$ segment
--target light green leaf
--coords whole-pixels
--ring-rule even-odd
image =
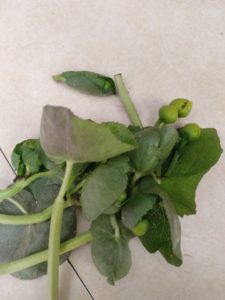
[[[175,207],[177,212],[180,216],[192,214],[196,213],[195,195],[197,186],[199,182],[204,175],[218,160],[222,152],[219,139],[216,130],[210,128],[208,129],[202,129],[202,133],[199,140],[188,144],[184,149],[176,165],[171,173],[170,177],[166,178],[162,178],[160,185],[166,191],[169,196]]]
[[[128,243],[130,236],[126,235],[126,231],[120,226],[120,237],[115,237],[113,228],[110,222],[110,217],[106,215],[101,215],[97,220],[93,222],[92,229],[93,238],[92,247],[92,256],[94,263],[96,267],[100,273],[107,277],[109,283],[114,285],[115,281],[120,279],[127,275],[130,269],[131,265],[131,255]]]
[[[77,162],[97,162],[105,160],[134,149],[135,147],[134,142],[128,143],[120,139],[118,135],[113,134],[111,130],[103,125],[95,123],[94,121],[81,119],[76,116],[68,109],[64,107],[45,106],[43,112],[41,126],[41,134],[40,138],[41,144],[46,154],[53,159],[57,161],[62,161],[69,160]],[[129,130],[127,129],[130,135]]]
[[[184,149],[177,164],[176,165],[171,174],[171,176],[187,176],[206,173],[218,160],[222,152],[222,149],[220,145],[220,141],[216,129],[210,128],[206,128],[201,130],[201,135],[200,139],[194,142],[189,143]]]
[[[153,208],[156,202],[156,196],[154,195],[149,194],[145,194],[137,188],[138,189],[135,189],[133,193],[126,203],[122,208],[122,222],[127,228],[131,229],[146,215],[149,210]]]
[[[107,164],[102,165],[96,168],[88,177],[85,181],[81,194],[81,200],[83,211],[88,220],[94,220],[115,202],[122,192],[126,189],[127,183],[127,175],[129,168],[128,159],[125,157],[121,157],[114,159],[110,160]]]

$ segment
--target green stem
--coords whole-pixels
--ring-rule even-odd
[[[121,74],[116,74],[114,77],[116,88],[118,94],[121,102],[127,113],[133,125],[138,126],[142,128],[143,126],[139,116],[133,103],[126,88]]]
[[[116,238],[119,238],[120,236],[120,231],[117,220],[115,215],[111,215],[110,217],[110,221],[113,228],[115,232],[114,234]]]
[[[78,190],[82,188],[85,182],[85,179],[84,179],[81,181],[74,187],[69,191],[69,194],[73,194],[77,192]]]
[[[58,285],[59,265],[60,243],[62,221],[64,205],[64,197],[68,188],[68,184],[72,173],[73,164],[75,163],[68,161],[66,163],[66,168],[65,173],[61,187],[53,206],[51,221],[50,226],[49,242],[48,263],[48,269],[49,291],[49,299],[54,300],[58,300]]]
[[[0,214],[0,224],[17,225],[22,225],[35,224],[40,223],[46,221],[51,218],[53,207],[53,205],[50,206],[44,210],[38,213],[33,214],[21,215],[10,215]],[[71,200],[72,201],[66,200],[68,201],[64,202],[64,208],[70,207],[76,205],[78,205],[77,201]]]
[[[137,172],[136,172],[133,177],[131,182],[131,186],[133,187],[137,181],[141,178],[142,175]]]
[[[161,182],[161,179],[158,177],[157,177],[155,173],[151,173],[151,175],[154,181],[158,184],[162,183]]]
[[[155,128],[160,128],[164,126],[165,125],[159,118],[155,124]]]
[[[26,187],[39,178],[46,176],[52,176],[54,173],[51,171],[47,171],[49,172],[41,172],[33,175],[27,178],[28,179],[23,179],[16,181],[16,183],[9,187],[3,190],[0,190],[0,201],[4,199],[6,199],[12,197],[21,191]]]
[[[44,251],[39,252],[24,258],[4,264],[0,264],[0,275],[4,275],[14,273],[30,267],[46,261],[48,256],[48,250],[44,250]],[[64,254],[80,247],[92,241],[93,238],[90,230],[89,230],[61,244],[60,249],[60,255]]]

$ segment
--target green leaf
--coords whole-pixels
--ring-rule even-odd
[[[22,142],[16,145],[13,151],[12,156],[12,163],[14,167],[17,171],[17,175],[20,176],[26,176],[31,175],[36,173],[40,170],[42,163],[40,159],[38,154],[37,149],[39,143],[38,140],[33,139],[29,139]]]
[[[14,167],[17,172],[17,176],[28,176],[42,171],[49,170],[57,168],[56,167],[55,163],[49,160],[46,156],[43,150],[40,145],[40,143],[38,139],[27,139],[29,140],[25,140],[20,143],[16,145],[12,153],[11,159],[13,167]]]
[[[100,273],[107,277],[109,283],[114,285],[115,281],[120,279],[127,275],[130,269],[131,265],[131,255],[130,250],[128,245],[128,241],[130,237],[129,233],[122,229],[122,225],[120,225],[120,237],[115,237],[114,230],[110,222],[110,217],[106,215],[101,215],[97,220],[93,222],[92,229],[93,238],[92,247],[92,256],[94,263],[96,267]]]
[[[105,160],[134,149],[135,145],[133,142],[129,143],[122,141],[119,136],[112,133],[111,129],[107,128],[103,125],[90,120],[83,120],[77,117],[68,109],[64,107],[45,106],[43,112],[41,126],[41,136],[40,138],[41,144],[46,154],[53,159],[57,161],[62,161],[69,160],[77,162],[97,162]],[[128,135],[131,134],[127,128]]]
[[[163,255],[167,262],[173,265],[178,266],[182,265],[182,260],[180,246],[180,228],[179,221],[176,214],[174,209],[171,209],[172,206],[168,205],[167,211],[162,207],[157,207],[153,210],[148,213],[149,227],[145,235],[140,238],[145,248],[151,253],[158,251]],[[170,227],[171,222],[175,222],[177,226]],[[167,215],[169,212],[169,220]]]
[[[194,142],[187,144],[182,153],[178,162],[172,172],[170,176],[187,176],[206,173],[218,160],[222,152],[222,149],[220,145],[220,141],[216,129],[210,128],[202,129],[200,139]]]
[[[120,195],[126,188],[128,179],[127,176],[129,169],[128,159],[125,157],[120,157],[111,160],[106,164],[102,165],[98,167],[89,175],[85,181],[81,194],[81,200],[83,211],[88,220],[94,220],[115,202]]]
[[[159,144],[160,152],[160,158],[161,164],[167,159],[178,140],[178,135],[177,130],[172,127],[168,126],[164,126],[161,130],[160,128],[160,146]]]
[[[54,80],[58,82],[62,82],[69,86],[74,88],[79,91],[84,93],[96,96],[106,96],[115,94],[115,85],[113,79],[109,77],[99,74],[93,72],[85,71],[67,71],[55,76],[53,76]]]
[[[170,197],[175,207],[177,212],[180,216],[193,214],[196,213],[196,209],[195,196],[197,186],[199,182],[204,175],[218,160],[222,152],[222,147],[221,149],[220,142],[216,130],[211,128],[207,129],[202,129],[202,131],[200,139],[194,142],[190,143],[184,148],[176,165],[171,173],[170,177],[166,178],[162,178],[161,182],[161,186],[167,193]]]
[[[138,142],[138,147],[134,150],[129,153],[130,158],[133,165],[140,177],[145,176],[150,174],[163,164],[163,162],[167,159],[178,140],[178,135],[177,131],[173,128],[168,126],[166,126],[161,129],[157,128],[149,127],[142,129],[136,132],[135,136]]]
[[[160,197],[162,200],[154,209],[149,211],[148,215],[148,219],[150,223],[147,233],[142,237],[140,238],[142,242],[145,247],[149,252],[153,253],[159,250],[166,260],[171,264],[177,266],[181,265],[182,261],[181,246],[181,228],[177,213],[171,200],[167,193],[156,183],[154,182],[152,178],[145,177],[141,182],[140,188],[146,193],[154,194]]]
[[[156,202],[156,196],[154,195],[149,194],[145,194],[137,188],[136,188],[126,203],[122,208],[122,222],[127,228],[131,229],[146,215],[149,210],[153,208]]]
[[[159,150],[160,138],[158,131],[158,130],[152,127],[148,127],[138,131],[135,136],[137,140],[138,144],[138,148],[129,153],[129,156],[134,167],[137,172],[142,176],[150,174],[156,167],[158,165],[160,152]]]
[[[40,223],[36,224],[15,226],[16,225],[0,225],[0,263],[6,263],[38,252],[48,248],[49,231],[50,221]],[[34,213],[42,211],[54,202],[60,187],[57,183],[57,179],[48,179],[41,178],[30,185],[29,188],[31,192],[24,190],[18,194],[13,198],[29,212],[27,213]],[[61,237],[61,241],[65,241],[75,236],[76,224],[75,207],[71,207],[64,210],[63,223]],[[21,279],[34,279],[47,273],[47,263],[42,263],[32,267],[16,273],[13,275]],[[6,200],[0,203],[0,214],[20,215],[21,213],[15,205]],[[61,263],[65,261],[69,254],[61,256]]]
[[[125,143],[133,145],[136,145],[136,141],[134,136],[132,132],[124,125],[117,122],[106,122],[102,123],[103,126],[110,129],[111,131],[117,138]]]

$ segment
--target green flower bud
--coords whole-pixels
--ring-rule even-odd
[[[126,200],[127,196],[126,192],[123,192],[119,197],[116,202],[115,205],[115,206],[120,207],[125,200]]]
[[[159,117],[160,121],[166,124],[173,123],[175,123],[178,117],[178,111],[176,107],[171,105],[165,105],[167,106],[162,106],[159,111]]]
[[[180,133],[181,137],[183,137],[186,141],[191,142],[195,141],[199,139],[201,135],[201,128],[195,123],[190,123],[181,128]]]
[[[176,99],[174,100],[169,104],[177,108],[178,112],[178,117],[181,118],[186,117],[190,114],[192,107],[192,102],[186,99],[178,98],[180,99]]]
[[[81,92],[92,95],[97,96],[106,96],[115,94],[115,85],[113,79],[109,77],[97,73],[86,71],[68,71],[57,75],[53,76],[53,79],[57,82],[61,82]]]
[[[138,236],[142,236],[147,232],[149,225],[149,221],[146,219],[144,219],[138,223],[132,228],[132,232],[136,235]]]

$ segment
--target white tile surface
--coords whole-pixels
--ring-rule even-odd
[[[98,120],[118,120],[127,124],[128,120],[116,97],[105,99],[92,98],[75,92],[52,81],[51,76],[62,71],[72,69],[86,69],[110,75],[122,72],[145,125],[155,122],[158,107],[176,97],[186,97],[194,100],[194,110],[188,121],[195,121],[206,127],[216,127],[221,137],[223,147],[225,147],[225,84],[225,1],[219,0],[183,0],[141,0],[137,1],[125,0],[105,1],[101,0],[89,1],[68,0],[64,1],[24,0],[17,1],[1,0],[0,8],[0,144],[9,157],[14,144],[24,139],[38,136],[42,106],[46,104],[64,105],[69,107],[79,116]],[[103,277],[97,273],[91,261],[89,246],[74,252],[72,260],[97,300],[165,300],[200,300],[225,300],[225,191],[224,186],[225,162],[224,155],[218,165],[202,180],[197,193],[198,215],[182,219],[184,264],[178,269],[166,264],[158,254],[149,255],[137,241],[132,241],[133,266],[129,275],[114,287],[109,286]],[[0,300],[29,299],[33,300],[46,299],[46,277],[32,282],[21,282],[9,276],[0,277]],[[67,265],[63,266],[61,274],[61,295],[63,300],[81,299],[90,299]],[[8,184],[12,174],[0,156],[0,187]]]

